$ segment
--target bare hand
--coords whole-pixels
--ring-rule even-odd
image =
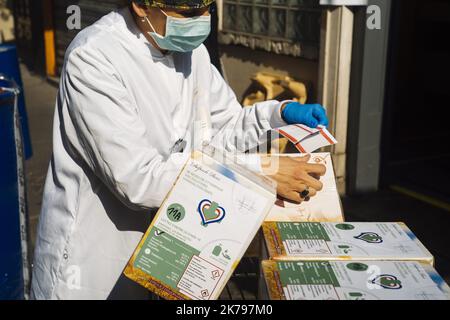
[[[319,164],[309,164],[310,154],[300,158],[296,157],[280,156],[261,156],[263,173],[277,182],[277,191],[278,195],[288,200],[298,203],[309,200],[309,198],[314,196],[323,188],[323,184],[319,181],[320,177],[324,175],[326,171],[326,166]]]

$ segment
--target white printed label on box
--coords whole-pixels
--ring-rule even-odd
[[[284,289],[285,294],[288,300],[340,300],[336,290],[334,286],[330,285],[287,285]]]
[[[179,291],[195,299],[209,299],[211,294],[216,288],[224,272],[224,270],[197,256],[193,256],[178,284]]]
[[[283,241],[284,247],[285,245],[286,250],[289,255],[318,254],[330,254],[331,252],[325,240],[310,240],[303,239],[299,240],[287,240]]]

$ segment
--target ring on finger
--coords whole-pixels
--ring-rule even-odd
[[[306,186],[305,190],[304,190],[300,193],[300,197],[303,199],[304,199],[308,197],[310,193],[309,188],[309,186]]]

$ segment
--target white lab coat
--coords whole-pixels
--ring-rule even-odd
[[[229,151],[247,148],[241,143],[245,132],[247,143],[255,145],[262,134],[271,128],[285,125],[280,116],[280,103],[276,101],[264,102],[243,110],[232,91],[211,63],[207,50],[203,45],[191,53],[171,53],[164,56],[148,42],[138,29],[128,8],[105,16],[93,25],[80,32],[67,51],[56,103],[53,134],[53,153],[46,181],[35,252],[32,285],[32,297],[39,299],[73,299],[148,298],[147,291],[122,276],[122,271],[166,194],[171,187],[190,153],[193,139],[191,135],[199,109],[207,110],[213,143]],[[181,138],[188,142],[183,152],[173,152],[172,147]]]

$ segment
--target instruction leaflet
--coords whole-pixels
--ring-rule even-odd
[[[297,149],[301,153],[310,153],[315,151],[323,147],[335,145],[337,141],[331,134],[326,127],[322,126],[318,126],[317,128],[310,128],[305,125],[301,124],[295,124],[277,128],[272,130],[280,134],[289,140]]]

